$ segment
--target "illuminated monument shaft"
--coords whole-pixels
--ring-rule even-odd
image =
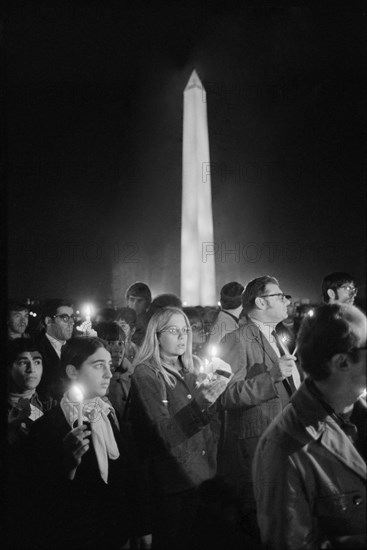
[[[206,92],[195,70],[191,75],[184,92],[183,145],[182,211],[181,246],[181,300],[189,305],[214,305],[216,301],[215,278],[215,262],[214,255],[208,255],[203,252],[214,243],[210,170],[208,169],[210,161],[206,101]]]

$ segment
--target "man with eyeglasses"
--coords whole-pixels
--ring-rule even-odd
[[[61,348],[73,334],[75,320],[74,311],[71,303],[64,300],[54,299],[46,302],[42,309],[43,322],[46,330],[41,334],[37,341],[39,348],[43,358],[43,374],[40,385],[40,390],[44,395],[53,397],[54,399],[58,400],[62,397],[64,388],[62,381],[64,377],[60,367]]]
[[[274,421],[260,439],[253,463],[254,484],[258,518],[263,546],[270,550],[337,548],[366,548],[366,462],[367,454],[365,437],[366,419],[366,341],[367,329],[366,316],[353,305],[333,303],[320,306],[312,317],[306,316],[302,323],[297,339],[301,365],[307,376],[288,407]]]
[[[355,286],[354,277],[346,272],[334,272],[329,274],[323,279],[322,286],[323,301],[326,303],[344,303],[353,305],[358,290]]]
[[[284,295],[276,278],[267,275],[255,279],[248,284],[242,294],[242,304],[243,310],[238,329],[224,337],[219,345],[218,354],[226,362],[230,364],[234,375],[222,397],[222,403],[225,413],[220,451],[218,458],[221,473],[236,492],[242,504],[242,511],[246,516],[249,530],[253,531],[253,536],[258,536],[256,518],[256,507],[253,492],[251,467],[256,446],[260,436],[275,417],[289,402],[291,395],[300,384],[300,376],[295,363],[295,357],[291,355],[285,345],[275,333],[276,325],[287,318],[287,307],[290,302],[290,296]]]

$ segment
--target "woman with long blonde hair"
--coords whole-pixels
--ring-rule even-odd
[[[197,489],[201,483],[215,476],[218,433],[216,407],[215,403],[225,389],[229,379],[224,375],[231,372],[230,366],[217,358],[217,365],[222,373],[204,379],[200,381],[194,368],[192,354],[192,338],[189,320],[180,308],[166,307],[156,312],[149,321],[144,341],[136,357],[131,389],[131,417],[133,428],[140,454],[148,468],[152,501],[152,519],[153,549],[161,550],[172,549],[178,550],[190,547],[189,535],[194,522],[198,503]]]

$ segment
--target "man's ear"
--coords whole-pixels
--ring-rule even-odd
[[[131,330],[131,336],[133,336],[134,335],[136,331],[136,327],[133,327]]]
[[[258,298],[255,298],[255,302],[254,302],[257,308],[262,310],[266,308],[266,304],[264,299],[260,297],[256,297]]]
[[[45,326],[49,326],[52,322],[52,318],[48,316],[46,316],[44,320],[44,322]]]
[[[78,376],[78,372],[75,366],[71,364],[68,364],[66,367],[65,371],[67,376],[72,380],[76,380]]]
[[[339,353],[335,355],[331,358],[330,362],[334,370],[334,371],[345,372],[349,370],[350,366],[350,362],[347,354],[345,353]]]
[[[331,290],[333,289],[329,289],[327,290],[327,294],[329,298],[330,299],[334,300],[336,299],[336,295],[335,291]]]

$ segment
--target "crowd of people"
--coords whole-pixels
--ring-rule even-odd
[[[366,544],[365,524],[366,442],[366,314],[352,303],[358,292],[352,275],[342,272],[327,275],[322,282],[323,302],[296,329],[286,323],[291,297],[283,292],[276,277],[264,275],[244,285],[232,281],[221,287],[220,307],[184,307],[178,295],[163,294],[153,299],[148,285],[139,281],[127,288],[125,307],[100,309],[94,318],[78,324],[73,304],[65,300],[47,300],[42,307],[42,329],[28,334],[29,306],[15,300],[8,303],[7,386],[7,499],[6,532],[9,549],[113,549],[192,550],[276,549],[364,548]]]

